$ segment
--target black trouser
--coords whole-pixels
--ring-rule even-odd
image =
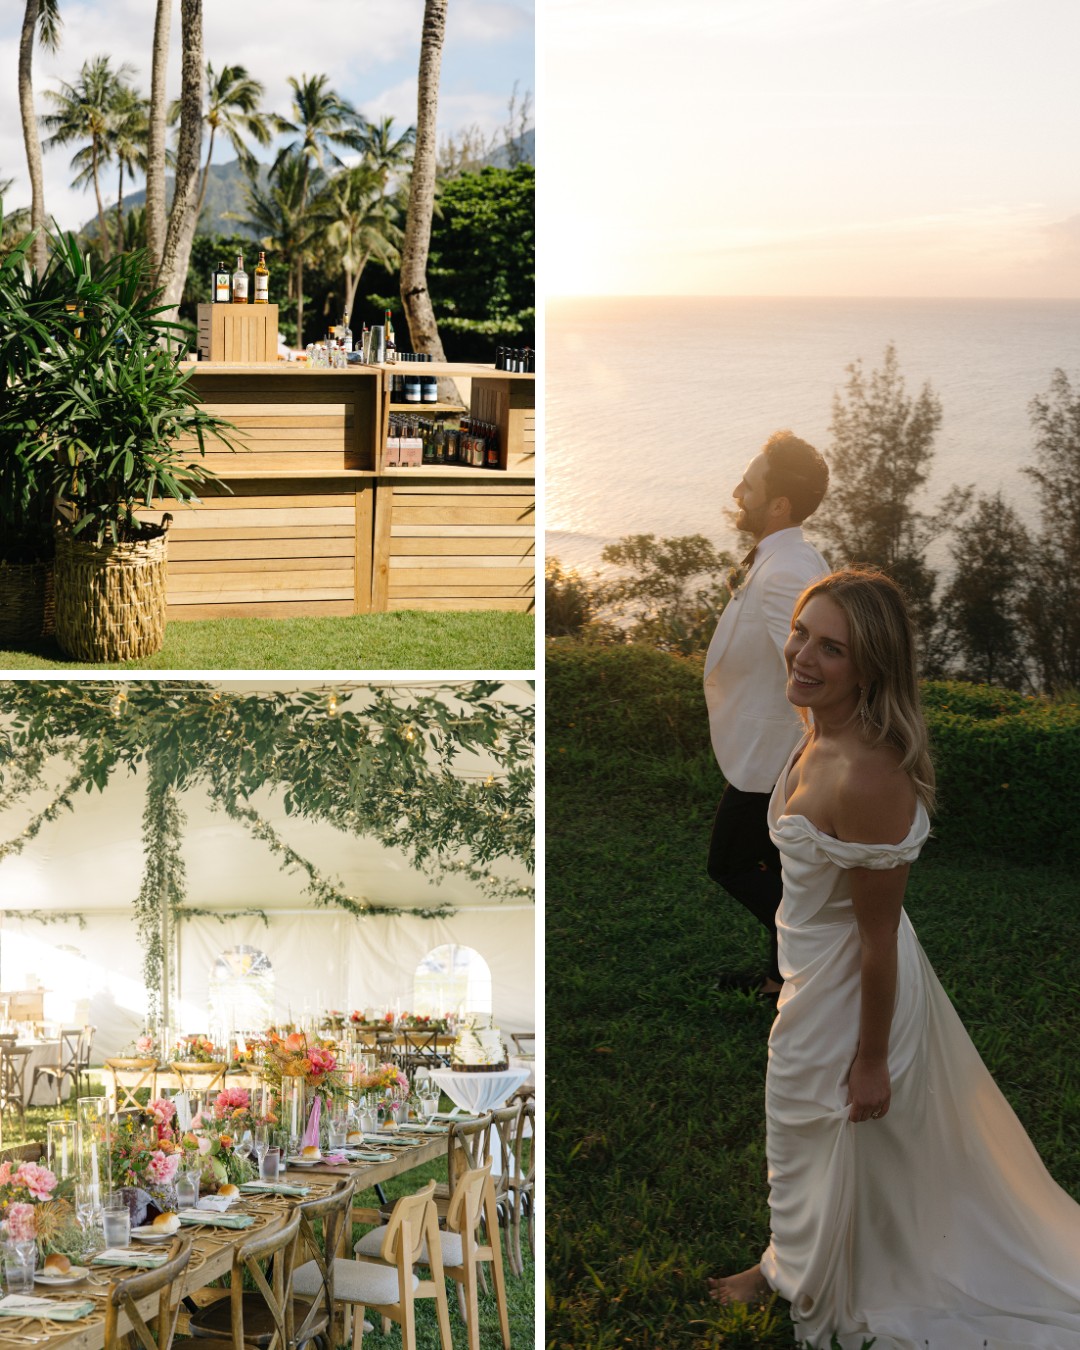
[[[768,834],[767,811],[771,793],[744,792],[728,784],[724,791],[714,819],[707,866],[709,876],[749,910],[769,932],[771,945],[769,976],[780,983],[775,917],[782,895],[781,865],[779,853]]]

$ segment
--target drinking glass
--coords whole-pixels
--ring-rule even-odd
[[[110,1248],[123,1248],[128,1246],[130,1241],[130,1216],[127,1203],[122,1196],[115,1195],[107,1198],[102,1209],[102,1221],[105,1244]]]
[[[4,1244],[3,1253],[3,1261],[6,1292],[10,1294],[31,1294],[33,1290],[36,1261],[36,1244],[32,1241],[9,1241]]]
[[[176,1182],[177,1205],[182,1208],[193,1208],[198,1205],[200,1173],[195,1169],[184,1169],[178,1175]]]
[[[92,1225],[98,1205],[97,1187],[91,1181],[77,1181],[75,1187],[75,1200],[76,1212],[79,1224],[85,1231]]]
[[[237,1156],[246,1159],[251,1155],[254,1142],[251,1129],[245,1129],[241,1137],[234,1147],[234,1151]]]
[[[429,1123],[436,1113],[439,1105],[439,1096],[437,1092],[432,1095],[425,1095],[420,1098],[421,1113],[425,1123]]]
[[[273,1182],[277,1180],[280,1171],[281,1149],[277,1146],[268,1146],[264,1154],[259,1160],[259,1176],[261,1180]]]
[[[258,1161],[260,1176],[262,1175],[262,1166],[269,1147],[268,1129],[264,1124],[255,1128],[254,1135],[253,1150]]]
[[[330,1117],[328,1128],[328,1148],[333,1149],[338,1149],[344,1146],[346,1141],[347,1127],[346,1117],[342,1114],[336,1113]]]

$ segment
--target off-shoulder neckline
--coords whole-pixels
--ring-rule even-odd
[[[845,846],[869,848],[900,848],[908,843],[920,823],[920,813],[925,814],[925,808],[922,802],[917,799],[913,818],[907,834],[902,840],[894,844],[869,841],[848,841],[821,829],[808,817],[800,813],[780,812],[776,818],[778,826],[783,820],[801,820],[812,832],[820,837]],[[787,779],[793,766],[810,741],[808,732],[793,749],[781,777],[781,796],[786,800]]]

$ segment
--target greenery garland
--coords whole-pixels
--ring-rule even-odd
[[[46,925],[71,922],[75,922],[81,931],[88,925],[85,916],[82,912],[8,909],[0,909],[0,919],[16,919],[35,922]]]
[[[69,780],[14,838],[0,845],[0,860],[20,849],[72,804],[77,791],[104,790],[113,775],[148,764],[150,772],[143,826],[146,867],[135,909],[153,1015],[162,971],[161,907],[168,904],[170,921],[200,912],[187,907],[180,841],[184,820],[178,794],[197,783],[205,787],[214,806],[224,810],[280,856],[283,866],[307,874],[305,889],[317,903],[360,915],[408,913],[433,919],[453,913],[449,906],[404,910],[352,896],[288,845],[248,800],[257,791],[280,792],[287,814],[328,822],[343,833],[371,837],[406,854],[412,866],[437,882],[447,875],[466,876],[493,899],[533,899],[534,887],[500,875],[495,866],[509,859],[533,871],[535,857],[534,788],[534,707],[496,701],[501,681],[475,681],[458,685],[323,684],[291,692],[237,693],[222,685],[191,681],[0,681],[0,810],[7,810],[47,784],[46,775],[57,758],[75,766]],[[362,692],[362,707],[342,706],[345,693]],[[468,762],[481,754],[495,767],[488,771]]]

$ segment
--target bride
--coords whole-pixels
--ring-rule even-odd
[[[915,1350],[1080,1350],[1080,1208],[1053,1180],[979,1057],[919,945],[902,905],[908,871],[928,836],[934,778],[918,696],[913,630],[900,589],[881,573],[846,568],[809,587],[798,600],[786,649],[789,697],[810,727],[777,783],[770,805],[770,830],[783,858],[784,894],[777,921],[784,984],[770,1038],[766,1098],[771,1240],[758,1266],[711,1282],[715,1299],[748,1303],[773,1289],[788,1299],[801,1343],[826,1350],[835,1335],[843,1350]]]

